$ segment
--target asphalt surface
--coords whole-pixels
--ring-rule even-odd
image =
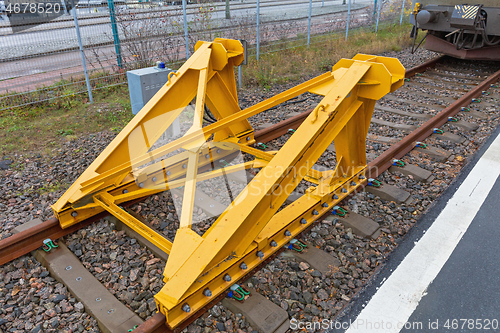
[[[491,332],[500,331],[500,267],[497,255],[500,251],[500,178],[497,177],[491,190],[451,255],[427,289],[413,313],[408,319],[406,325],[400,332]],[[369,303],[380,287],[398,267],[438,217],[463,182],[491,144],[500,134],[500,127],[491,136],[463,169],[456,179],[410,231],[390,256],[384,265],[369,282],[352,300],[349,306],[333,320],[329,321],[330,328],[326,332],[346,332],[349,324],[355,322],[358,316]],[[332,323],[346,324],[344,328],[333,328]],[[471,202],[475,199],[471,194]]]
[[[490,331],[500,331],[500,266],[497,261],[500,247],[500,179],[497,179],[493,188],[465,234],[435,280],[428,288],[427,292],[408,321],[415,328],[407,329],[403,328],[400,332],[419,332],[436,330],[440,332],[461,332],[486,331],[485,326],[491,327]],[[423,329],[417,329],[418,323],[422,323]]]

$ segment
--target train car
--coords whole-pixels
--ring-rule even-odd
[[[410,17],[410,21],[413,26],[411,34],[414,44],[419,30],[426,31],[425,44],[426,49],[449,55],[457,58],[479,60],[500,60],[500,0],[479,0],[481,3],[464,3],[465,0],[423,0],[419,2],[413,0],[413,11]]]

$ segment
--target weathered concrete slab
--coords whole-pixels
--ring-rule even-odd
[[[364,190],[378,196],[382,199],[388,201],[393,201],[397,203],[411,203],[413,200],[409,192],[392,185],[386,184],[382,182],[382,184],[380,187],[368,186],[365,187]]]
[[[389,168],[389,172],[398,172],[404,175],[408,176],[410,175],[415,179],[419,181],[430,182],[435,178],[430,171],[424,169],[412,164],[405,164],[405,166],[404,167],[394,166],[394,165]]]
[[[230,298],[226,298],[221,302],[224,306],[234,313],[239,313],[243,315],[247,321],[251,324],[252,328],[260,333],[285,333],[290,328],[290,324],[288,314],[285,310],[257,292],[249,288],[251,292],[251,296],[242,303]]]
[[[329,272],[335,267],[340,267],[341,263],[338,259],[323,251],[311,245],[309,245],[306,249],[301,252],[298,252],[294,250],[287,250],[281,254],[285,257],[292,257],[299,261],[307,262],[311,267],[325,275]]]
[[[338,219],[339,222],[343,224],[345,228],[351,228],[352,232],[357,235],[362,237],[376,239],[381,233],[379,226],[379,224],[369,218],[363,216],[359,214],[352,212],[348,212],[344,217],[340,217],[336,215],[329,215],[326,219],[334,221]]]
[[[375,105],[375,109],[382,111],[391,113],[410,117],[421,120],[427,120],[433,117],[429,114],[422,114],[409,112],[385,106]]]
[[[387,126],[391,128],[407,131],[412,131],[416,129],[417,127],[418,126],[404,124],[396,123],[391,122],[376,118],[372,118],[371,121],[373,123],[384,126]]]
[[[459,127],[467,131],[474,131],[478,129],[479,125],[475,123],[471,123],[466,121],[460,120],[456,121],[458,122],[448,122],[449,125],[451,125]]]
[[[414,151],[421,154],[425,154],[427,155],[433,159],[440,162],[446,161],[452,154],[452,153],[446,150],[438,148],[428,145],[426,148],[422,148],[416,147],[411,151]]]
[[[121,333],[126,332],[131,329],[136,325],[140,325],[143,320],[119,301],[84,267],[76,256],[61,242],[58,242],[58,248],[47,253],[42,250],[34,251],[33,255],[39,261],[48,269],[52,277],[64,284],[76,299],[84,304],[86,311],[95,318],[101,331],[107,333]],[[43,222],[34,220],[22,225],[21,228],[14,229],[14,233],[20,232],[28,227]]]
[[[452,142],[457,143],[463,143],[466,139],[463,137],[459,135],[453,133],[447,132],[442,133],[444,134],[438,134],[436,133],[432,134],[432,136],[440,140]]]

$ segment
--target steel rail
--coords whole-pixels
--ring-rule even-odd
[[[58,219],[54,217],[37,225],[2,240],[0,240],[0,266],[18,258],[41,247],[45,239],[49,238],[54,241],[64,236],[77,231],[109,215],[107,212],[103,212],[65,229],[61,228]],[[141,201],[142,200],[134,200],[123,204],[123,206],[129,206]]]
[[[414,148],[417,141],[422,141],[433,133],[433,129],[441,126],[447,122],[449,117],[456,115],[463,107],[469,105],[473,98],[480,96],[485,89],[500,79],[500,70],[487,78],[456,101],[444,109],[383,153],[374,160],[368,164],[368,175],[373,178],[378,176],[392,165],[393,159],[402,157]],[[44,239],[49,238],[54,240],[86,226],[108,215],[104,212],[66,229],[60,228],[58,220],[53,218],[43,223],[0,241],[0,266],[40,247]],[[309,110],[300,114],[264,129],[255,132],[256,142],[267,142],[286,134],[290,128],[297,129],[311,111]],[[146,333],[173,332],[165,326],[165,316],[158,312],[133,331],[139,333]],[[437,57],[406,71],[407,78],[424,71],[442,61],[446,57]],[[143,200],[142,199],[122,204],[128,206]],[[360,183],[358,191],[365,185]],[[194,316],[189,322],[195,320],[198,316]],[[200,311],[200,315],[205,311]],[[214,302],[219,301],[217,298]]]

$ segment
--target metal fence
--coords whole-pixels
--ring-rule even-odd
[[[45,24],[34,25],[14,34],[8,17],[4,15],[0,21],[0,110],[39,103],[62,97],[86,92],[91,102],[93,90],[126,83],[126,70],[152,66],[158,61],[163,61],[171,68],[177,69],[192,52],[197,40],[210,41],[217,37],[247,40],[249,48],[249,56],[258,59],[263,54],[321,42],[325,39],[332,38],[332,32],[345,31],[345,39],[349,34],[349,30],[361,26],[371,26],[377,30],[379,21],[384,20],[402,21],[410,9],[411,0],[374,0],[301,0],[238,0],[230,3],[229,19],[223,2],[207,2],[192,4],[173,2],[121,2],[110,0],[106,3],[97,3],[93,0],[81,0],[76,8]]]

